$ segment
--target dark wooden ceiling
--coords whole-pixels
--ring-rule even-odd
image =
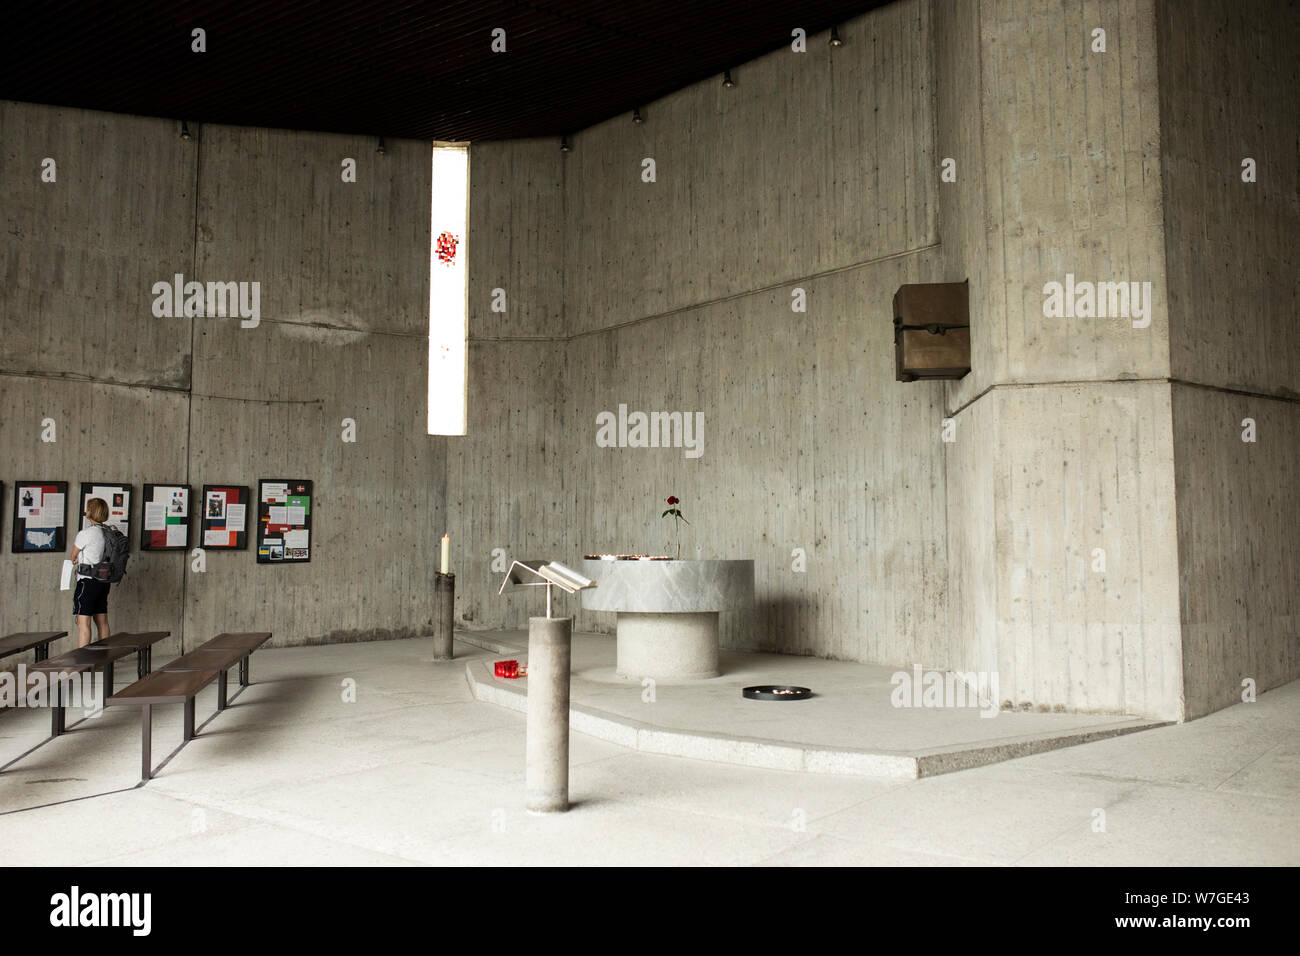
[[[556,135],[580,129],[786,45],[795,26],[807,30],[810,44],[826,42],[815,35],[889,0],[810,0],[787,3],[710,0],[450,0],[440,3],[409,0],[273,0],[257,3],[210,0],[206,2],[66,2],[45,0],[7,4],[0,22],[0,98],[196,121],[458,141]],[[191,30],[206,30],[207,53],[191,53]],[[491,31],[505,29],[507,53],[491,52]]]

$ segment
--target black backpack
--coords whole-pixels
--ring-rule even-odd
[[[86,574],[95,580],[116,583],[122,579],[126,572],[126,567],[129,557],[129,545],[126,537],[114,527],[104,524],[98,525],[104,537],[104,553],[101,561],[95,565],[79,565],[77,569],[78,573]]]

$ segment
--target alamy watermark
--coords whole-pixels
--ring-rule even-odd
[[[640,411],[628,412],[627,404],[619,404],[617,414],[605,410],[596,415],[597,432],[595,445],[602,448],[684,448],[684,457],[689,459],[700,458],[703,453],[704,416],[702,412],[657,411],[648,413]]]
[[[19,664],[16,672],[0,672],[0,708],[39,708],[62,705],[66,708],[83,708],[87,717],[97,717],[102,714],[104,695],[103,681],[96,682],[94,671],[54,671],[36,670],[29,674],[25,663]]]
[[[1133,328],[1147,329],[1151,322],[1151,282],[1093,282],[1087,280],[1076,282],[1073,273],[1067,273],[1065,283],[1050,281],[1043,285],[1043,316],[1049,318],[1129,318]]]
[[[897,671],[891,677],[891,705],[897,708],[915,707],[922,708],[944,708],[979,707],[981,718],[995,717],[999,712],[999,683],[997,672],[923,671],[919,664],[913,666],[912,673]]]
[[[158,318],[189,317],[240,317],[242,328],[255,328],[260,322],[260,281],[212,282],[184,281],[184,274],[175,274],[172,282],[160,281],[153,284],[151,291],[155,298],[152,307],[152,314]]]

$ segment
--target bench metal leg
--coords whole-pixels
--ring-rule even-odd
[[[251,653],[240,660],[239,671],[240,684],[243,688],[249,686],[250,680],[250,669]]]
[[[142,706],[142,780],[151,780],[151,711],[152,705],[146,704]]]
[[[104,690],[104,697],[105,701],[112,696],[114,689],[114,662],[110,661],[106,661],[103,668]]]
[[[219,712],[227,708],[227,686],[228,674],[227,670],[223,669],[219,672],[218,679],[218,703],[217,708]]]
[[[146,654],[147,648],[142,647],[137,652],[137,679],[143,679],[148,672],[146,665]]]
[[[41,662],[48,659],[49,651],[49,642],[45,642],[35,646],[34,653],[35,653],[34,662]]]
[[[50,686],[51,726],[52,736],[56,737],[66,733],[65,682],[51,675]]]
[[[195,697],[191,696],[186,699],[184,706],[184,740],[187,742],[193,739],[195,735]]]
[[[62,681],[51,681],[51,736],[56,737],[64,733],[66,725],[65,721],[62,690]]]
[[[144,677],[151,673],[152,663],[152,646],[150,645],[143,649],[145,654],[144,661]]]

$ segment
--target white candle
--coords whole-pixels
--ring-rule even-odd
[[[442,537],[441,542],[441,573],[445,574],[449,573],[449,543],[450,545],[449,535],[445,533]]]

